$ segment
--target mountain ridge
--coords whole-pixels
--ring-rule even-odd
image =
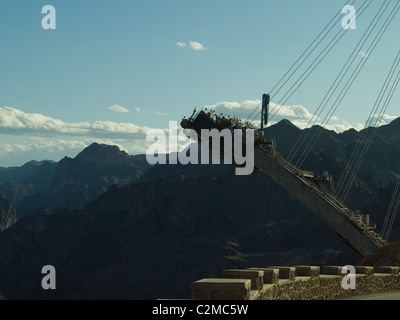
[[[350,129],[341,133],[314,126],[310,128],[301,130],[286,120],[282,120],[277,124],[269,127],[264,130],[266,137],[271,138],[275,138],[277,145],[278,151],[285,155],[291,155],[295,162],[300,156],[305,147],[312,144],[313,138],[319,128],[323,129],[319,138],[311,149],[311,152],[316,154],[323,153],[331,156],[347,164],[348,163],[355,148],[360,142],[364,147],[366,139],[361,140],[362,136],[369,137],[372,130],[375,133],[361,164],[360,171],[371,174],[377,182],[387,185],[399,177],[400,169],[400,162],[396,161],[400,156],[400,134],[397,133],[400,128],[400,118],[397,118],[389,124],[375,128],[371,127],[358,131],[354,129]],[[382,156],[382,162],[376,162],[376,155]],[[305,141],[301,144],[297,144],[297,141]],[[334,177],[337,181],[341,177]]]
[[[86,148],[74,158],[64,157],[58,164],[51,182],[48,187],[41,191],[25,198],[16,203],[17,210],[22,215],[39,208],[46,208],[51,209],[58,208],[77,209],[82,208],[88,203],[104,192],[112,185],[122,185],[137,180],[150,166],[143,157],[137,156],[130,156],[125,151],[121,151],[117,146],[110,146],[102,144],[94,143]]]
[[[167,165],[150,166],[136,180],[121,184],[113,184],[82,206],[68,209],[52,208],[32,210],[0,234],[0,287],[7,299],[125,299],[190,298],[190,281],[206,277],[221,277],[220,271],[227,268],[244,268],[265,265],[336,265],[357,264],[360,260],[348,246],[341,242],[335,232],[300,202],[266,175],[256,172],[249,176],[235,176],[233,166]],[[377,164],[384,155],[380,154],[362,169],[374,168],[370,171],[361,171],[350,192],[347,203],[351,208],[369,214],[379,229],[382,225],[394,186],[393,179],[386,184],[379,181],[381,167]],[[351,130],[342,134],[324,133],[324,141],[315,148],[303,165],[318,172],[328,171],[338,177],[344,169],[352,148],[360,134]],[[76,159],[65,158],[52,188],[57,191],[44,205],[51,203],[65,187],[77,182],[77,177],[83,178],[82,171],[105,172],[109,166],[96,170],[96,158],[101,164],[103,151],[110,152],[110,163],[114,164],[112,155],[129,163],[134,160],[114,149],[95,145]],[[53,264],[57,270],[58,289],[53,292],[45,292],[38,286],[42,275],[36,271],[46,264]],[[288,131],[301,132],[290,124],[284,122],[268,131],[278,137],[278,148],[293,145],[299,135],[285,135]],[[396,144],[392,129],[388,126],[377,141],[388,144],[378,150],[389,150],[388,137]],[[399,224],[396,220],[391,240],[400,241]],[[77,190],[85,184],[91,183],[80,179]],[[389,167],[394,158],[388,157],[386,166]],[[342,152],[333,154],[340,147]]]

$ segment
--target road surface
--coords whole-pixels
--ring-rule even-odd
[[[351,298],[343,299],[344,300],[400,300],[400,292],[387,292],[385,293],[379,293],[367,295],[350,297]]]

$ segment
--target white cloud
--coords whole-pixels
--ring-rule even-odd
[[[300,105],[283,106],[270,102],[270,111],[271,115],[269,124],[271,125],[275,124],[284,119],[290,120],[293,124],[302,129],[314,124],[322,126],[321,119],[317,118],[318,119],[313,118],[313,114],[305,107]],[[254,125],[259,126],[261,121],[260,120],[261,100],[247,100],[242,102],[221,102],[214,105],[207,105],[203,108],[213,109],[217,114],[221,113],[226,116],[235,116],[240,119],[253,121]],[[325,126],[326,129],[338,132],[342,132],[353,128],[359,131],[364,128],[364,124],[360,123],[352,124],[342,120],[338,117],[333,115],[330,120]],[[378,126],[390,123],[392,121],[397,118],[397,116],[381,115],[381,120],[378,125]],[[249,118],[250,114],[257,108],[259,109]],[[379,115],[374,115],[373,118],[378,118]]]
[[[176,45],[181,48],[182,48],[186,47],[186,43],[180,42],[176,42]]]
[[[161,116],[168,116],[168,114],[167,113],[163,113],[158,111],[152,110],[151,110],[148,112]]]
[[[0,166],[6,166],[21,165],[27,161],[48,159],[57,161],[66,156],[73,157],[86,147],[94,142],[103,143],[110,145],[117,145],[120,149],[132,154],[145,153],[152,142],[146,141],[146,135],[152,129],[145,126],[139,126],[133,123],[125,123],[109,121],[77,122],[67,122],[37,113],[26,113],[20,110],[9,107],[0,107]],[[156,111],[151,111],[152,113],[164,116],[166,114]],[[161,131],[167,132],[167,129],[161,129]],[[140,109],[141,111],[150,112],[145,110]]]
[[[204,106],[207,108],[213,109],[217,114],[221,113],[228,116],[235,116],[241,119],[246,120],[257,107],[258,109],[248,120],[258,120],[259,115],[258,113],[261,109],[261,100],[246,100],[242,102],[222,102],[212,105]],[[281,106],[271,102],[270,105],[270,112],[273,116],[274,120],[279,119],[278,121],[284,118],[289,120],[294,119],[310,120],[313,116],[306,108],[300,105],[288,106]]]
[[[4,138],[0,143],[0,166],[9,165],[20,165],[32,159],[39,160],[47,159],[58,160],[65,156],[74,156],[83,149],[94,142],[116,145],[121,149],[131,154],[145,153],[147,149],[153,142],[146,142],[146,134],[150,131],[149,127],[135,125],[134,123],[123,123],[110,121],[78,122],[67,122],[37,113],[27,113],[11,107],[0,107],[0,137]],[[254,119],[260,108],[261,100],[246,100],[242,102],[221,102],[214,105],[205,106],[205,108],[213,109],[218,114],[222,112],[225,115],[235,116],[241,119],[247,119],[254,109],[259,107],[250,120]],[[305,128],[309,123],[312,115],[306,107],[298,105],[281,107],[270,123],[271,126],[283,119],[287,119],[300,128]],[[359,131],[364,128],[364,124],[358,123],[354,124],[341,120],[335,115],[325,129],[341,132],[353,128]],[[372,120],[381,119],[379,125],[383,125],[393,121],[398,116],[385,115],[372,115]],[[149,111],[137,108],[137,112],[150,112],[164,117],[168,114],[153,110]],[[260,126],[259,116],[254,121],[255,125]],[[271,109],[277,106],[272,101]],[[161,129],[160,130],[168,133],[169,129]],[[178,120],[178,131],[180,130]]]
[[[150,110],[148,111],[137,107],[135,108],[137,112],[147,112],[161,116],[168,116],[168,114],[167,113],[163,113],[155,110]]]
[[[190,48],[196,51],[203,51],[207,49],[201,44],[201,43],[193,41],[189,41],[189,44]]]
[[[328,123],[325,128],[328,130],[332,130],[339,133],[342,132],[346,131],[350,129],[354,129],[358,131],[362,131],[360,130],[364,129],[364,125],[360,123],[355,124],[351,124],[345,121],[344,122],[338,123]]]
[[[375,114],[371,116],[370,116],[368,120],[369,123],[373,126],[380,126],[388,124],[394,120],[398,118],[398,116],[392,116],[385,114]]]
[[[198,42],[194,41],[189,41],[188,43],[180,42],[176,42],[176,45],[181,48],[185,48],[188,47],[193,50],[196,51],[203,51],[207,50],[204,46],[204,45]]]
[[[206,105],[205,108],[212,109],[218,114],[223,113],[221,114],[235,116],[241,119],[246,119],[257,106],[259,106],[261,102],[260,100],[247,100],[243,102],[220,102],[214,105]]]
[[[138,126],[132,123],[120,123],[109,121],[84,122],[70,123],[39,114],[30,114],[14,108],[8,107],[0,107],[0,134],[20,135],[39,136],[52,136],[56,135],[71,136],[106,137],[140,138],[145,137],[150,128]]]
[[[5,133],[10,132],[23,134],[33,132],[41,133],[50,132],[56,132],[68,134],[85,134],[90,127],[90,122],[71,123],[67,123],[60,120],[39,114],[28,114],[20,110],[4,106],[6,107],[0,107],[0,133]]]
[[[109,107],[108,110],[119,113],[128,113],[129,111],[128,109],[119,105],[113,105]]]
[[[270,105],[270,109],[273,116],[276,117],[285,118],[291,120],[289,119],[294,119],[309,120],[313,119],[313,114],[312,114],[303,106],[299,105],[287,106],[283,106],[272,103]]]

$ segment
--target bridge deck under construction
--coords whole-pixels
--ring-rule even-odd
[[[308,207],[329,225],[333,228],[341,239],[357,252],[360,256],[365,257],[373,253],[375,250],[389,244],[375,231],[376,227],[369,219],[369,216],[365,216],[361,212],[352,210],[336,198],[334,194],[321,184],[320,180],[330,181],[330,177],[326,173],[321,176],[315,175],[311,172],[301,170],[289,162],[276,150],[274,141],[270,141],[264,138],[263,131],[259,130],[255,130],[254,149],[254,168],[266,174],[297,198]],[[212,111],[207,113],[202,110],[197,114],[193,114],[190,119],[183,119],[181,125],[185,129],[194,129],[201,138],[201,129],[242,129],[244,136],[246,129],[256,129],[247,123],[243,124],[235,118],[218,117]]]

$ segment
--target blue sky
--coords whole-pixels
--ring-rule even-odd
[[[211,1],[171,0],[134,1],[130,0],[41,1],[35,0],[2,0],[0,6],[0,73],[0,166],[20,165],[30,160],[52,159],[57,161],[65,155],[72,157],[93,141],[119,145],[131,154],[146,152],[145,134],[149,128],[168,128],[168,121],[179,121],[183,115],[190,115],[194,107],[212,106],[218,110],[235,112],[239,115],[251,114],[251,107],[257,104],[263,93],[267,93],[346,2],[341,0],[215,0]],[[399,48],[400,13],[390,26],[349,93],[340,105],[330,126],[339,131],[351,127],[361,128],[369,113]],[[348,56],[369,25],[383,1],[374,2],[357,20],[357,28],[347,32],[341,41],[286,104],[283,109],[290,120],[300,125],[313,114]],[[56,10],[56,30],[44,30],[41,26],[44,5],[53,5]],[[397,91],[386,113],[387,122],[399,114],[400,95]],[[342,25],[338,22],[333,31],[340,31]],[[355,4],[356,9],[365,1],[357,0]],[[286,118],[283,112],[275,120]]]

